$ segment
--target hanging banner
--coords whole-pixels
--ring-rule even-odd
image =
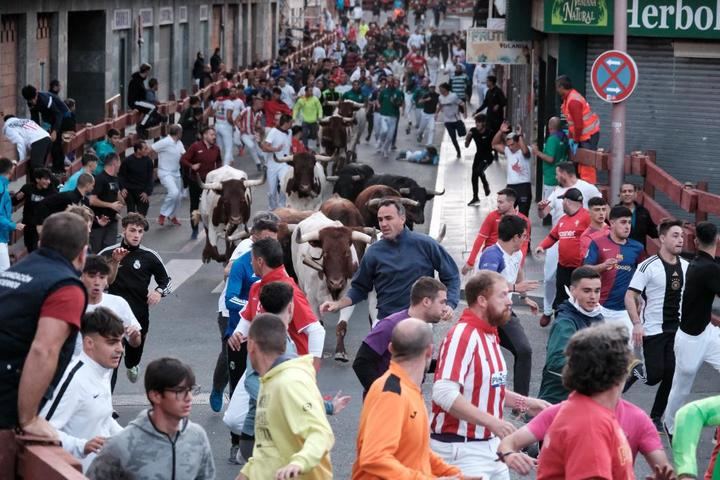
[[[468,63],[505,64],[526,64],[530,63],[530,57],[531,43],[524,41],[507,41],[503,30],[494,30],[483,28],[471,28],[467,30],[467,48],[466,55]]]

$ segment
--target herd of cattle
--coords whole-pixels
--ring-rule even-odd
[[[287,196],[287,206],[274,211],[281,220],[278,237],[285,253],[285,267],[305,293],[311,306],[320,319],[319,306],[326,300],[341,298],[347,291],[367,245],[378,237],[377,209],[381,198],[398,198],[406,207],[406,224],[411,229],[417,224],[423,224],[425,204],[435,196],[445,193],[424,188],[410,177],[376,173],[369,165],[354,162],[356,141],[364,128],[364,109],[358,109],[349,102],[343,102],[353,107],[355,117],[350,119],[337,114],[323,120],[324,126],[321,135],[321,144],[328,155],[301,153],[277,159],[291,166],[279,186]],[[237,242],[249,236],[248,225],[251,216],[252,188],[264,184],[265,178],[251,180],[244,171],[228,166],[223,166],[209,173],[201,186],[204,191],[201,198],[200,212],[206,233],[206,242],[202,255],[203,261],[226,262]],[[348,361],[344,343],[347,324],[354,307],[342,309],[336,330],[337,342],[335,357],[339,361]],[[375,321],[375,296],[370,295],[371,322]],[[348,129],[354,124],[354,137],[348,150]],[[331,161],[333,165],[333,175],[325,175]],[[219,243],[224,243],[224,252],[220,254]]]

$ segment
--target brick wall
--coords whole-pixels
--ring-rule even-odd
[[[49,14],[37,14],[36,46],[35,84],[42,90],[49,89],[50,75],[50,24],[51,18]],[[41,63],[44,63],[44,78],[41,74]]]
[[[17,34],[17,16],[2,16],[2,20],[0,23],[0,109],[6,114],[15,114],[17,101],[18,92],[15,91],[17,83],[17,49],[18,45]]]

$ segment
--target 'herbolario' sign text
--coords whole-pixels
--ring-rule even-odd
[[[650,36],[676,38],[693,38],[720,39],[720,0],[628,0],[627,16],[628,34],[634,36]],[[612,34],[613,26],[613,0],[544,0],[544,32],[559,33],[607,35]]]

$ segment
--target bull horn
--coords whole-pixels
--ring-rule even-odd
[[[290,156],[276,157],[275,156],[275,161],[283,163],[287,163],[293,160],[293,155],[288,155]]]
[[[406,195],[410,193],[410,188],[401,188],[397,191],[402,195]]]
[[[298,243],[306,243],[311,241],[315,241],[319,240],[319,231],[315,231],[307,234],[297,235],[297,239]]]
[[[332,157],[318,154],[315,155],[315,160],[317,161],[324,162],[328,162],[332,160]]]
[[[440,229],[436,238],[435,239],[437,243],[442,243],[446,234],[447,227],[445,223],[441,223]]]
[[[360,175],[352,175],[351,178],[351,180],[357,182],[362,180],[362,176]]]
[[[253,180],[245,180],[245,186],[248,187],[254,187],[262,185],[266,182],[266,174],[264,171],[263,174],[261,178]]]
[[[405,198],[401,198],[400,201],[403,205],[413,207],[417,207],[419,204],[420,203],[416,201],[411,199]]]
[[[357,231],[353,231],[351,235],[352,240],[362,242],[368,244],[372,243],[372,237],[369,235]]]
[[[426,189],[426,192],[428,195],[439,196],[443,195],[445,193],[445,189],[444,189],[441,191]]]
[[[293,233],[296,229],[298,225],[299,224],[287,224],[287,226],[288,232]]]
[[[207,190],[217,190],[222,188],[222,183],[220,182],[207,183],[207,184],[198,179],[201,188]]]
[[[333,182],[334,182],[338,181],[339,177],[340,176],[326,176],[326,181]]]
[[[368,235],[369,235],[374,238],[377,236],[377,229],[373,227],[363,227],[363,232]]]
[[[382,200],[381,198],[375,198],[368,200],[366,203],[366,207],[369,208],[377,208]]]

